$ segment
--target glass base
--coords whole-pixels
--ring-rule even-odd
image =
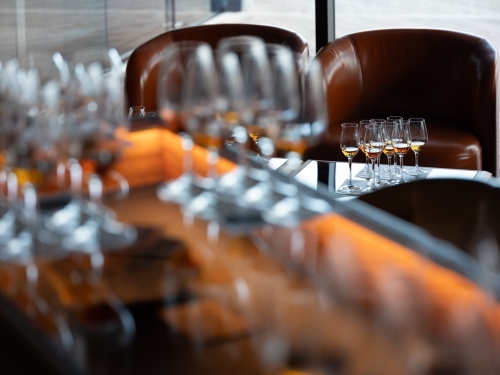
[[[365,167],[354,176],[358,178],[363,178],[367,179],[372,177],[372,173],[371,168],[369,165],[365,165]]]
[[[391,184],[390,180],[388,179],[384,179],[382,176],[379,182],[378,180],[378,185],[375,187],[383,187],[390,186]]]
[[[368,193],[374,192],[378,190],[379,190],[379,186],[377,185],[378,186],[372,185],[369,186],[363,189],[362,190],[361,192],[365,194]]]
[[[405,169],[404,172],[409,175],[413,176],[424,175],[430,172],[429,171],[429,170],[418,167],[412,167],[414,168]]]
[[[398,178],[397,180],[393,181],[392,181],[391,185],[398,185],[403,184],[407,181],[402,180]]]
[[[390,181],[399,178],[399,176],[400,175],[387,172],[385,172],[380,175],[380,179],[384,181]]]
[[[350,185],[343,185],[345,186],[341,186],[338,190],[338,192],[346,194],[358,194],[362,192],[362,188],[358,186],[354,185],[348,186]]]
[[[182,205],[189,201],[193,198],[194,194],[192,193],[193,185],[193,179],[191,174],[185,174],[174,180],[165,182],[159,185],[157,189],[157,195],[160,200],[168,202],[173,202]]]

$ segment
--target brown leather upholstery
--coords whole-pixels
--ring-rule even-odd
[[[500,217],[497,212],[500,205],[500,190],[487,184],[471,180],[451,180],[431,179],[417,181],[395,186],[390,189],[381,189],[372,193],[359,197],[359,199],[387,212],[423,228],[432,235],[447,241],[467,252],[474,254],[480,240],[487,236],[493,236],[500,244]]]
[[[426,119],[429,140],[419,157],[419,163],[424,166],[448,168],[484,169],[498,176],[499,156],[499,130],[497,108],[497,51],[488,41],[477,36],[444,30],[416,29],[391,29],[361,32],[340,38],[323,47],[317,56],[324,68],[328,88],[329,118],[329,129],[320,144],[307,151],[306,158],[325,160],[345,160],[339,146],[341,123],[374,118],[384,118],[388,116],[421,117]],[[404,157],[405,164],[411,165],[414,161],[414,153],[410,152]],[[355,161],[364,161],[364,155],[359,153]]]
[[[192,40],[208,42],[214,49],[220,39],[227,37],[246,35],[258,36],[267,43],[282,44],[289,46],[299,59],[309,56],[309,49],[306,40],[299,34],[287,29],[269,26],[246,24],[216,24],[182,28],[164,33],[154,38],[135,49],[128,61],[125,80],[125,88],[129,106],[145,106],[147,111],[155,111],[157,107],[157,82],[158,70],[161,64],[162,52],[167,45],[174,42]]]

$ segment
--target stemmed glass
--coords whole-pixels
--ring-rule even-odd
[[[188,66],[197,67],[200,74],[216,74],[211,68],[213,65],[211,48],[208,44],[199,42],[178,42],[170,45],[164,50],[163,61],[159,76],[158,89],[158,106],[160,110],[160,116],[170,129],[178,128],[181,123],[183,127],[194,129],[199,126],[200,122],[195,115],[188,117],[190,110],[199,111],[201,116],[208,107],[202,106],[196,108],[188,108],[184,100],[195,101],[195,97],[190,98],[188,95],[194,94],[193,88],[196,83],[191,77],[190,88],[186,85],[186,70]],[[157,190],[158,197],[162,200],[175,202],[182,205],[189,201],[198,194],[195,184],[195,175],[193,163],[193,139],[187,134],[183,134],[181,144],[184,153],[183,160],[183,172],[181,176],[171,181],[167,181],[159,186]],[[204,85],[204,91],[199,94],[201,100],[201,95],[208,93],[210,88],[206,82],[214,81],[215,75],[199,81],[200,85]],[[186,123],[187,120],[192,123]]]
[[[426,143],[428,139],[427,131],[425,121],[423,118],[410,118],[409,121],[410,145],[411,149],[414,151],[415,157],[415,167],[406,169],[405,172],[410,175],[415,176],[426,174],[430,171],[419,167],[418,163],[418,159],[419,153]]]
[[[272,100],[272,84],[270,66],[265,44],[262,39],[250,36],[223,38],[218,45],[217,55],[220,62],[224,60],[226,55],[236,56],[239,64],[239,69],[233,69],[233,78],[230,82],[223,78],[226,82],[221,85],[223,90],[238,93],[234,98],[230,99],[232,110],[222,112],[223,128],[228,127],[232,129],[237,146],[239,168],[234,173],[229,173],[222,177],[218,187],[220,200],[246,212],[264,205],[270,189],[268,171],[254,163],[249,163],[248,152],[251,142],[255,142],[260,154],[268,154],[269,144],[266,140],[262,143],[260,137],[265,134],[266,128],[262,125],[268,121],[268,115]],[[233,100],[242,95],[242,100]],[[259,156],[259,160],[265,160]]]
[[[382,181],[381,177],[380,158],[382,156],[379,156],[376,160],[377,163],[376,174],[377,179],[376,184],[382,185],[386,185],[389,184],[385,181]],[[384,119],[371,119],[370,122],[372,124],[380,125],[380,126],[384,127],[386,120]],[[379,145],[374,145],[377,146]]]
[[[218,50],[220,54],[231,52],[236,53],[240,62],[244,85],[246,106],[243,108],[242,117],[242,122],[247,128],[251,138],[258,142],[259,136],[258,122],[260,115],[268,109],[271,104],[272,98],[271,73],[266,51],[266,46],[263,40],[259,38],[250,36],[241,36],[222,39],[218,45]]]
[[[394,148],[392,144],[393,134],[398,125],[394,122],[386,121],[384,125],[384,137],[385,145],[383,153],[386,155],[388,162],[388,166],[381,174],[381,178],[389,181],[395,176],[392,172],[392,157],[395,153]]]
[[[403,122],[401,126],[397,126],[397,127],[393,133],[392,144],[394,148],[395,152],[399,157],[400,163],[400,179],[393,183],[396,184],[394,185],[404,183],[403,172],[403,158],[410,148],[410,141],[409,122]]]
[[[360,142],[359,137],[359,128],[358,124],[354,123],[345,123],[341,125],[342,129],[340,145],[342,152],[348,159],[349,165],[349,179],[347,185],[344,185],[339,188],[339,192],[351,194],[361,192],[361,188],[357,186],[352,183],[352,159],[355,157],[359,150],[359,146]]]
[[[372,179],[373,183],[366,188],[361,191],[366,192],[364,193],[375,191],[379,186],[376,181],[375,168],[375,163],[382,153],[385,146],[384,137],[384,133],[382,125],[373,124],[366,126],[365,138],[364,140],[365,152],[368,156],[372,164]]]
[[[270,56],[273,69],[273,77],[275,96],[273,107],[280,115],[267,126],[266,135],[274,145],[277,152],[288,159],[289,165],[296,165],[301,162],[302,155],[306,147],[317,141],[326,128],[327,109],[324,79],[321,64],[316,59],[309,62],[303,71],[297,74],[292,56],[289,50],[281,46],[280,52],[285,52],[280,58],[284,61],[280,61],[274,56]],[[306,203],[308,197],[289,181],[274,177],[273,182],[273,189],[276,194],[285,197],[272,206],[263,214],[264,219],[271,223],[283,225],[292,225],[300,219],[299,214],[302,207],[310,211],[315,211],[311,205]],[[300,88],[297,76],[302,84]],[[274,66],[281,64],[280,69]]]
[[[364,153],[365,153],[366,163],[365,167],[359,172],[357,173],[356,177],[368,179],[370,179],[371,175],[369,160],[370,160],[364,150],[364,138],[366,126],[371,124],[371,120],[362,120],[359,125],[359,129],[360,139],[359,149]]]
[[[391,123],[395,122],[397,126],[402,126],[404,121],[402,117],[400,116],[388,116],[386,120],[390,122]],[[397,164],[397,158],[394,158],[394,173],[396,174],[400,173],[400,170]]]
[[[221,125],[217,116],[217,107],[219,96],[219,82],[212,49],[207,46],[200,46],[187,64],[185,70],[185,79],[183,84],[181,117],[187,131],[191,136],[194,142],[207,150],[207,174],[205,178],[199,177],[193,181],[204,190],[189,202],[184,203],[183,209],[186,213],[199,216],[209,220],[218,216],[216,186],[218,182],[217,164],[219,156],[219,150],[223,142]]]
[[[273,95],[269,108],[262,115],[257,123],[251,126],[251,132],[259,135],[259,144],[266,146],[260,148],[265,157],[271,158],[278,152],[289,158],[289,162],[293,163],[300,159],[302,140],[298,131],[297,121],[300,110],[300,102],[298,78],[292,51],[283,45],[268,44],[266,45],[271,71],[271,79]],[[264,199],[260,202],[259,207],[264,210],[263,215],[264,220],[272,223],[286,219],[295,220],[300,206],[297,197],[297,187],[272,174],[270,183],[262,183],[257,186],[263,193]],[[283,215],[285,206],[287,214]]]

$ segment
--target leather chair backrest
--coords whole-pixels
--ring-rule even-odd
[[[309,49],[306,40],[299,34],[287,29],[269,26],[246,24],[216,24],[182,28],[164,33],[154,38],[135,49],[128,60],[125,81],[125,89],[129,106],[145,106],[147,111],[155,111],[157,107],[157,87],[158,73],[162,62],[163,50],[167,45],[179,41],[203,41],[216,48],[217,44],[222,38],[245,35],[250,35],[262,38],[266,43],[281,44],[289,46],[293,52],[301,58],[309,56]]]
[[[490,171],[498,171],[498,155],[497,68],[498,54],[493,45],[483,38],[468,34],[444,30],[420,29],[390,29],[361,32],[345,36],[334,41],[322,48],[317,55],[325,69],[328,90],[329,124],[337,124],[355,119],[382,117],[395,115],[438,119],[462,129],[470,131],[478,137],[483,150],[483,168]]]
[[[417,181],[395,186],[390,189],[383,189],[360,197],[359,199],[376,207],[427,230],[431,235],[449,242],[471,255],[476,255],[476,251],[480,241],[491,235],[500,247],[500,217],[497,212],[500,202],[500,189],[477,181],[457,179],[431,179]]]

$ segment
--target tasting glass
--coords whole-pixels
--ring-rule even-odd
[[[394,148],[392,145],[393,134],[398,125],[394,122],[386,121],[384,125],[384,137],[385,147],[383,152],[386,156],[388,161],[388,168],[381,172],[381,178],[386,180],[390,180],[396,176],[392,172],[392,157],[394,154]]]
[[[361,151],[365,154],[366,162],[366,163],[365,167],[355,176],[360,178],[364,178],[368,180],[371,178],[371,173],[368,155],[365,153],[364,149],[364,138],[366,127],[366,125],[370,125],[372,121],[368,120],[361,120],[359,126],[360,142],[359,147]]]
[[[307,147],[314,145],[324,133],[327,127],[328,107],[326,99],[326,85],[322,66],[318,59],[312,59],[300,72],[299,83],[303,84],[300,91],[301,97],[301,111],[298,121],[300,134]]]
[[[141,118],[145,117],[146,112],[145,111],[145,107],[143,106],[133,106],[129,108],[129,112],[128,117],[130,119],[134,119]]]
[[[163,55],[163,63],[160,70],[158,86],[158,107],[160,111],[160,116],[170,129],[175,130],[182,128],[187,129],[186,119],[190,109],[185,104],[185,100],[194,101],[195,97],[187,99],[192,91],[186,87],[186,68],[190,64],[200,68],[198,72],[205,74],[209,73],[210,67],[214,64],[210,60],[212,56],[209,44],[197,42],[179,42],[172,44],[165,48]],[[176,202],[181,205],[191,200],[198,192],[194,184],[195,175],[193,163],[193,138],[185,132],[182,136],[181,145],[183,152],[183,173],[176,179],[162,183],[158,188],[157,193],[160,200]],[[203,58],[199,55],[199,49],[209,50],[210,54],[202,52]],[[197,126],[198,120],[193,116],[192,128]],[[207,89],[207,83],[199,82]],[[192,80],[191,85],[197,84]],[[207,78],[207,82],[212,79]],[[204,110],[199,108],[202,113]]]
[[[202,191],[189,202],[185,203],[183,208],[188,214],[202,217],[208,220],[217,217],[217,208],[216,185],[218,181],[217,163],[219,158],[219,150],[223,142],[222,133],[220,123],[216,116],[217,110],[217,102],[219,95],[219,81],[212,49],[207,46],[200,46],[186,65],[182,93],[182,106],[181,113],[182,121],[195,144],[204,147],[207,151],[207,173],[205,177],[197,176],[193,181]]]
[[[272,91],[271,70],[264,41],[260,38],[252,36],[240,36],[221,39],[217,46],[218,54],[223,55],[231,52],[236,54],[240,64],[243,83],[243,96],[245,105],[240,108],[240,124],[247,129],[247,132],[251,139],[259,146],[260,128],[259,124],[270,107],[273,95]],[[249,146],[249,140],[240,135],[236,140],[240,145],[240,163],[243,163],[244,168],[248,168],[245,151]]]
[[[359,125],[355,123],[345,123],[341,125],[342,129],[340,145],[342,153],[348,158],[349,168],[349,179],[347,185],[344,185],[339,188],[339,192],[351,194],[361,192],[361,188],[357,186],[352,183],[352,159],[355,157],[359,150],[359,146],[360,142],[359,137]]]
[[[428,138],[425,120],[422,118],[410,118],[409,121],[410,147],[414,151],[415,157],[415,167],[406,169],[405,172],[410,175],[415,176],[421,175],[429,173],[429,170],[425,169],[419,167],[418,162],[418,157],[421,150],[425,145],[428,139]]]
[[[297,120],[300,110],[300,101],[298,77],[292,52],[289,48],[281,45],[268,44],[266,47],[271,68],[273,98],[269,109],[258,125],[258,132],[261,137],[261,142],[266,142],[269,147],[265,156],[270,158],[277,153],[282,157],[286,157],[291,165],[300,164],[300,156],[303,151],[303,141],[301,137]],[[282,222],[287,219],[291,221],[298,220],[299,202],[297,188],[294,184],[283,181],[273,175],[271,179],[271,190],[267,194],[272,206],[263,205],[264,212],[263,216],[266,221],[273,223]],[[289,208],[285,214],[283,209],[285,207]],[[277,200],[272,199],[277,194]],[[263,184],[262,188],[267,189]]]
[[[258,133],[268,138],[273,142],[275,149],[288,158],[298,157],[301,152],[302,140],[298,131],[297,123],[297,119],[300,109],[300,102],[298,76],[295,66],[293,55],[290,49],[282,45],[272,44],[268,44],[266,47],[271,68],[271,75],[273,98],[272,96],[271,105],[263,121],[258,126]]]
[[[386,181],[382,181],[380,174],[381,174],[380,163],[380,157],[382,156],[379,156],[376,160],[377,163],[376,168],[376,175],[377,179],[376,183],[382,185],[386,185],[387,183]],[[383,127],[385,125],[386,121],[385,119],[372,119],[371,118],[370,123],[379,125]]]
[[[296,65],[288,49],[286,55],[287,74],[279,73],[273,68],[275,84],[276,97],[286,97],[279,100],[286,104],[280,122],[279,132],[277,138],[273,139],[278,155],[288,158],[287,165],[295,166],[301,163],[303,153],[307,147],[315,144],[326,128],[327,119],[326,91],[322,67],[318,60],[307,61],[298,73]],[[278,181],[274,179],[275,184],[274,191],[285,197],[276,203],[264,214],[265,220],[283,225],[293,225],[300,220],[302,208],[311,212],[321,212],[323,204],[316,205],[314,201],[290,182]],[[272,67],[276,62],[271,56]],[[280,50],[284,47],[280,46]]]
[[[218,187],[220,200],[231,205],[236,209],[245,211],[249,209],[253,210],[264,202],[264,198],[270,190],[269,175],[266,169],[250,162],[248,149],[254,149],[258,154],[256,158],[261,161],[266,160],[258,155],[273,153],[273,148],[268,152],[271,145],[266,138],[262,144],[260,130],[266,128],[262,124],[266,121],[272,100],[272,86],[270,66],[264,41],[258,37],[248,36],[223,38],[218,44],[217,49],[218,60],[222,61],[225,55],[231,55],[230,61],[236,56],[238,64],[232,67],[231,79],[221,78],[227,82],[222,84],[222,91],[227,91],[221,96],[226,96],[231,108],[222,114],[223,121],[222,129],[232,128],[232,137],[235,142],[231,144],[231,148],[235,148],[237,153],[239,167],[233,172],[225,174],[220,180]],[[221,76],[227,73],[221,71]],[[230,99],[226,94],[231,95]]]
[[[400,165],[400,176],[399,180],[395,181],[394,184],[400,184],[405,182],[403,176],[403,160],[404,156],[410,148],[410,141],[409,122],[405,121],[399,126],[396,129],[393,133],[392,144],[394,148],[395,152],[399,157]]]
[[[395,123],[399,126],[402,126],[404,120],[403,119],[401,116],[388,116],[386,120],[392,123],[393,122],[397,122]],[[394,158],[394,172],[395,174],[399,174],[401,172],[397,162],[397,158]]]
[[[380,186],[377,182],[375,171],[375,163],[382,153],[385,146],[384,138],[384,134],[383,127],[377,124],[367,125],[366,127],[364,143],[365,147],[365,152],[368,156],[372,164],[372,178],[373,184],[362,190],[362,191],[366,193],[374,191]]]

